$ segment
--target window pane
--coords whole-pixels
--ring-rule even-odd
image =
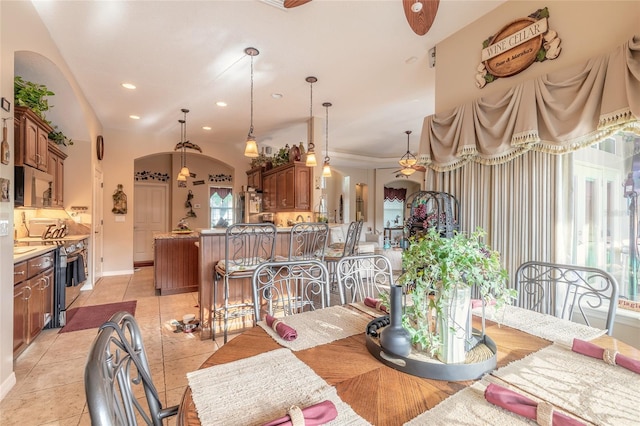
[[[227,226],[233,224],[234,215],[233,202],[233,195],[228,188],[222,188],[210,187],[210,197],[209,201],[211,222],[210,223],[210,227],[223,226]],[[224,195],[224,197],[220,197],[220,193]],[[220,189],[220,191],[216,190]]]

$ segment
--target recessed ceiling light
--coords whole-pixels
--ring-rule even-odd
[[[140,116],[135,115],[131,115],[128,117],[135,120],[139,120],[140,118]]]
[[[216,105],[220,107],[226,107],[227,105],[227,103],[223,101],[220,101],[216,102]]]
[[[274,93],[270,96],[275,99],[279,99],[283,98],[283,95],[280,93]]]
[[[209,126],[203,126],[202,129],[205,130],[210,130],[213,129]]]
[[[132,90],[137,88],[136,87],[134,84],[128,83],[122,83],[122,87]]]

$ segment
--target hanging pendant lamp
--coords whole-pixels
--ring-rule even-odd
[[[416,157],[410,152],[409,145],[409,138],[412,131],[408,130],[404,132],[407,134],[407,150],[405,154],[401,158],[398,162],[402,168],[400,171],[403,175],[408,176],[414,173],[416,169],[412,167],[417,163]]]
[[[308,127],[308,146],[306,156],[306,166],[311,167],[317,166],[317,162],[314,147],[315,149],[315,145],[313,141],[314,133],[313,108],[313,83],[317,82],[317,77],[310,76],[305,79],[310,85],[310,115]]]
[[[246,142],[244,154],[247,157],[254,158],[259,156],[257,144],[255,137],[253,134],[253,62],[254,56],[258,56],[259,51],[253,47],[245,48],[245,53],[251,57],[251,100],[250,127]]]
[[[330,158],[328,154],[328,108],[332,106],[332,104],[328,102],[322,103],[326,110],[325,135],[325,154],[322,175],[324,177],[331,177]]]
[[[190,110],[182,108],[181,111],[185,117],[179,120],[181,130],[180,137],[180,141],[176,148],[176,149],[180,148],[181,152],[181,160],[180,164],[181,168],[177,178],[178,181],[185,181],[190,176],[190,172],[187,166],[186,161],[186,146],[187,142],[186,137],[186,115]]]

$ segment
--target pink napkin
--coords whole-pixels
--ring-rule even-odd
[[[366,297],[364,300],[364,304],[367,306],[374,308],[386,313],[390,313],[389,312],[388,308],[384,305],[382,303],[380,299],[370,298],[372,297]]]
[[[591,357],[599,359],[612,364],[620,366],[636,373],[640,374],[640,360],[636,360],[616,352],[612,353],[608,356],[611,362],[607,361],[605,357],[605,349],[589,342],[574,338],[572,347],[572,351]]]
[[[334,404],[330,401],[327,400],[305,408],[301,410],[304,417],[304,422],[305,426],[311,426],[322,425],[331,421],[337,417],[337,410]],[[292,426],[291,416],[287,415],[267,423],[262,426]]]
[[[291,341],[297,339],[297,331],[280,320],[270,315],[266,315],[265,319],[268,326],[274,329],[278,334],[282,338],[287,341]]]
[[[471,308],[474,309],[480,307],[482,307],[482,299],[471,299]],[[491,300],[485,304],[488,306],[491,306],[496,304],[496,300]]]
[[[532,420],[537,420],[538,403],[525,396],[496,384],[490,382],[485,391],[485,399],[491,403],[512,412]],[[553,426],[578,426],[584,424],[574,419],[554,410],[552,413],[552,422]]]

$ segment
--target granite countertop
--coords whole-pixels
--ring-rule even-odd
[[[57,238],[44,240],[40,237],[24,237],[16,239],[17,245],[31,245],[37,243],[42,243],[44,242],[49,244],[41,244],[44,245],[51,245],[56,246],[55,242],[71,242],[84,240],[89,238],[89,234],[73,234],[71,235],[67,235],[62,238]]]
[[[182,232],[177,232],[159,233],[154,235],[154,239],[178,239],[193,238],[197,238],[199,234],[195,231],[188,232],[184,232],[180,231]]]
[[[58,247],[54,245],[34,245],[30,246],[24,246],[14,247],[13,252],[13,258],[14,264],[24,261],[55,250]]]
[[[209,229],[200,229],[199,228],[198,233],[202,235],[216,235],[225,234],[227,229],[228,228],[211,228]],[[291,227],[285,226],[279,227],[281,226],[277,226],[277,232],[280,233],[288,233],[293,228]]]

